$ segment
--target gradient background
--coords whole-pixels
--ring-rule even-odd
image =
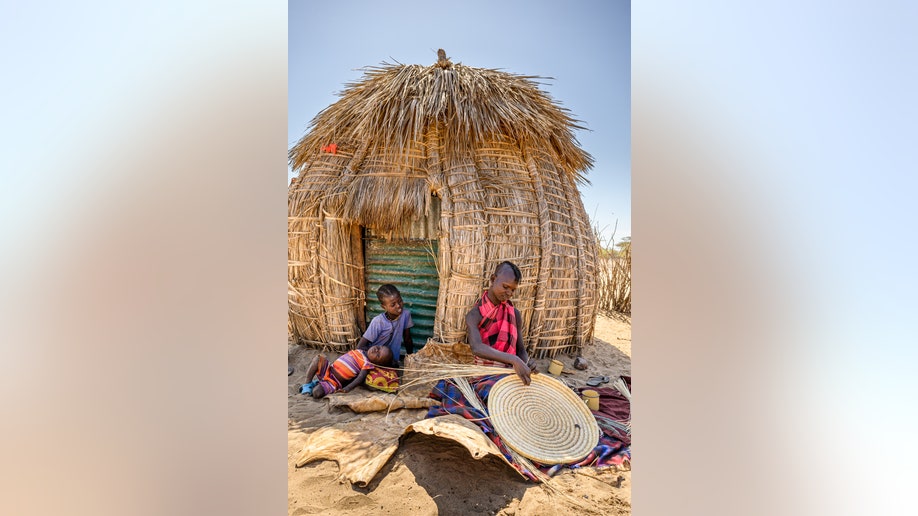
[[[0,142],[0,392],[1,514],[283,514],[286,509],[286,291],[287,6],[285,2],[161,2],[155,5],[91,2],[0,5]],[[727,2],[636,2],[632,10],[632,159],[634,259],[634,514],[916,514],[916,380],[915,254],[916,6],[905,2],[778,2],[750,5]],[[330,17],[331,4],[313,5],[347,36],[346,13]]]

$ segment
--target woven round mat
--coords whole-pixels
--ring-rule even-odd
[[[512,374],[498,381],[492,388],[488,396],[488,410],[495,429],[505,444],[521,455],[542,464],[556,464],[576,462],[587,456],[598,443],[600,431],[595,418],[586,405],[569,387],[545,374],[533,374],[530,386],[525,386],[516,374]]]

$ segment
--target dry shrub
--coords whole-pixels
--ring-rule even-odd
[[[597,247],[597,273],[599,296],[599,310],[605,312],[617,312],[630,315],[631,311],[631,244],[630,237],[616,245],[612,245],[614,241],[614,232],[607,238],[603,236],[603,232],[594,226],[594,234]]]

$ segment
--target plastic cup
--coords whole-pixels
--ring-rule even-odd
[[[595,411],[599,410],[599,392],[592,390],[584,390],[581,392],[583,400],[591,411]]]

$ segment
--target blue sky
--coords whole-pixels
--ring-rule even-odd
[[[411,1],[343,1],[332,4],[293,0],[289,2],[288,104],[288,147],[304,136],[308,123],[318,112],[336,101],[345,84],[360,79],[362,67],[377,65],[384,61],[427,65],[435,62],[437,48],[444,48],[451,60],[470,66],[502,69],[508,72],[554,78],[541,86],[590,130],[575,133],[583,148],[594,156],[595,164],[587,176],[591,183],[580,187],[586,211],[608,237],[617,223],[616,240],[631,235],[630,115],[630,1],[575,1],[562,4],[555,1],[470,1],[458,3]]]

